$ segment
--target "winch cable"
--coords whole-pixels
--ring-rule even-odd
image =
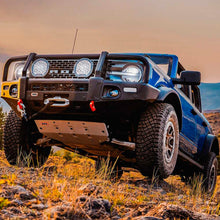
[[[49,107],[55,103],[52,102],[48,102],[43,108],[28,118],[28,120],[34,119],[36,117],[41,113],[47,109]]]

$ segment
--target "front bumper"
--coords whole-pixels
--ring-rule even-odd
[[[146,83],[136,83],[120,82],[116,82],[105,80],[100,77],[93,77],[88,80],[86,79],[82,80],[62,79],[29,79],[27,85],[27,89],[26,94],[20,94],[20,98],[29,101],[41,101],[45,99],[48,95],[53,96],[59,95],[65,97],[67,94],[70,101],[93,101],[97,102],[110,101],[137,100],[151,101],[156,99],[159,94],[159,90]],[[108,92],[113,90],[118,90],[118,95],[114,97],[110,96]],[[26,82],[22,82],[21,88],[25,87]]]
[[[106,103],[118,103],[124,101],[143,101],[152,102],[157,98],[159,94],[159,90],[146,83],[112,82],[114,81],[105,80],[100,77],[92,77],[89,79],[36,79],[23,77],[17,82],[3,82],[1,95],[16,112],[16,101],[21,98],[25,104],[27,108],[32,114],[37,112],[45,106],[45,100],[55,97],[58,97],[69,100],[69,104],[68,108],[64,107],[68,111],[74,111],[75,104],[80,105],[86,104],[88,107],[88,102],[93,101],[97,104]],[[17,85],[19,89],[17,98],[10,96],[10,89],[12,85]],[[118,90],[118,96],[110,96],[108,92],[113,90]],[[50,108],[51,113],[63,108],[58,107]]]

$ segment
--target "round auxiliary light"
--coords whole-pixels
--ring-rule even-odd
[[[123,75],[122,76],[122,80],[128,82],[136,82],[140,81],[140,80],[142,76],[142,70],[139,66],[133,65],[128,65],[127,67],[126,65],[122,71]]]
[[[42,59],[38,59],[33,62],[32,67],[32,75],[35,77],[44,77],[47,73],[49,69],[49,64],[47,60],[40,58]]]
[[[77,77],[87,77],[92,73],[93,69],[93,62],[89,59],[85,58],[81,58],[83,59],[78,60],[75,65],[74,68],[74,72]]]

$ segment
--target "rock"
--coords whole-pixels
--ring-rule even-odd
[[[89,195],[90,195],[95,192],[96,192],[96,195],[102,192],[102,191],[101,187],[97,187],[97,186],[91,183],[84,185],[79,188],[79,191],[81,191],[86,194]]]
[[[48,206],[41,203],[42,204],[33,204],[32,203],[31,208],[39,210],[43,210],[48,208]]]
[[[22,213],[18,208],[13,207],[9,209],[9,210],[15,214],[21,214]]]
[[[178,197],[178,201],[179,200],[183,199],[184,196],[183,195],[179,195]]]
[[[145,217],[152,216],[158,217],[164,219],[175,219],[173,218],[182,219],[187,219],[196,220],[198,219],[203,220],[211,220],[216,219],[215,217],[205,214],[191,211],[184,208],[180,206],[174,205],[168,205],[164,203],[163,203],[159,205],[150,210]]]
[[[20,195],[19,195],[22,200],[31,200],[35,198],[35,196],[34,196],[28,192],[24,193],[20,193]]]
[[[88,219],[88,216],[85,215],[82,210],[78,211],[73,208],[74,207],[65,208],[62,206],[56,206],[46,210],[44,213],[44,219],[48,219],[49,218],[53,219],[55,218],[56,220],[61,219],[73,219],[75,220]]]
[[[34,218],[36,218],[37,215],[33,212],[28,213],[26,215],[27,219]]]
[[[122,218],[118,215],[116,215],[112,217],[111,216],[111,220],[118,220]]]
[[[160,187],[159,187],[155,190],[158,192],[162,195],[164,195],[168,193],[163,189]]]
[[[118,213],[116,209],[113,209],[111,215],[111,219],[113,220],[117,220],[122,218],[118,215]]]
[[[14,194],[23,193],[29,193],[25,188],[19,185],[14,185],[16,186],[12,186],[7,189],[11,190]]]
[[[25,201],[25,205],[28,206],[32,206],[30,205],[34,204],[38,203],[38,200],[35,198],[30,200]]]
[[[35,197],[30,191],[19,185],[14,185],[16,186],[8,186],[3,189],[5,190],[1,192],[0,196],[12,201],[13,199],[16,204],[17,196],[18,194],[20,198],[20,199],[24,201],[25,200],[29,200],[35,198]],[[15,198],[16,196],[16,200]]]
[[[161,218],[154,217],[148,216],[139,216],[141,217],[132,218],[135,220],[164,220]]]
[[[21,200],[15,199],[14,201],[13,199],[9,205],[10,206],[22,206],[24,204]]]
[[[89,208],[96,209],[104,208],[107,212],[110,212],[111,205],[109,201],[105,199],[99,198],[98,199],[90,197],[85,196],[81,196],[76,199],[76,202],[85,203],[86,203],[86,204]]]
[[[161,218],[154,217],[148,216],[144,216],[146,217],[142,217],[138,218],[140,217],[136,218],[134,219],[136,220],[164,220]]]
[[[105,199],[99,198],[95,198],[83,196],[84,197],[80,196],[82,197],[78,197],[76,200],[77,203],[82,206],[85,213],[87,215],[92,218],[101,219],[106,219],[110,218],[110,213],[111,205],[109,201]]]

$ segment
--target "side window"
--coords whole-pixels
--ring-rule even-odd
[[[187,97],[190,98],[190,93],[189,92],[190,88],[189,85],[181,85],[181,88],[180,88]]]
[[[180,84],[176,86],[191,100],[191,101],[197,108],[200,112],[202,112],[201,101],[200,91],[197,85],[182,85]],[[180,79],[181,71],[185,70],[183,66],[179,63],[178,64],[178,68],[176,77]]]
[[[202,111],[201,104],[200,90],[199,90],[198,86],[194,85],[191,86],[192,96],[192,101],[194,105],[198,108],[200,112]]]
[[[185,85],[179,84],[177,86],[190,100],[190,86],[189,85]],[[176,77],[179,78],[180,78],[180,74],[178,71]]]

